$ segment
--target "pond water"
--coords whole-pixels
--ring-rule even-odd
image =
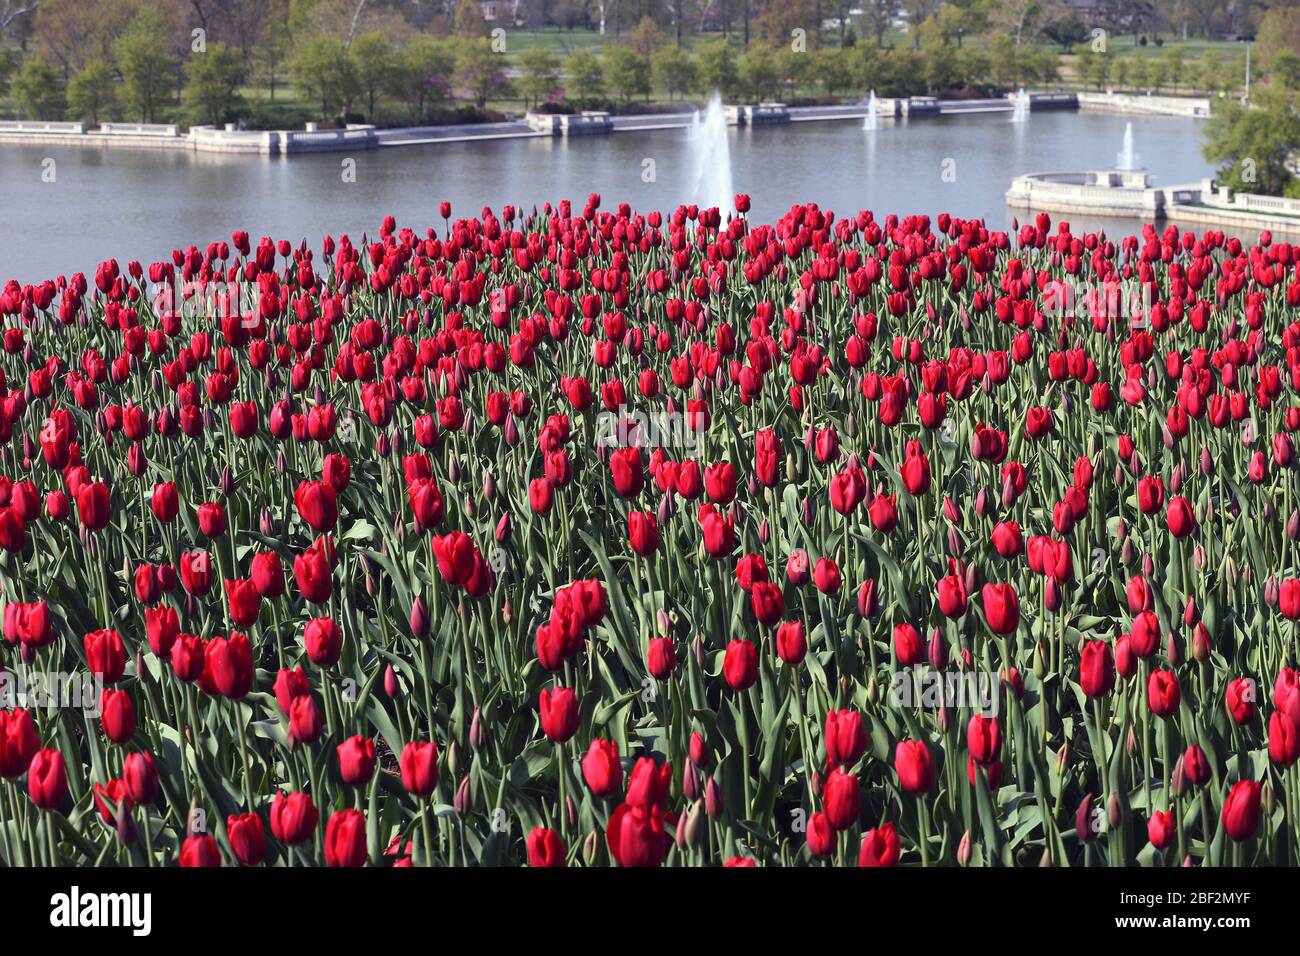
[[[171,248],[228,238],[235,229],[317,245],[325,234],[373,235],[385,213],[416,229],[440,225],[438,201],[451,200],[454,216],[476,214],[483,205],[522,207],[568,197],[579,207],[589,192],[600,192],[607,209],[624,200],[638,209],[668,211],[689,200],[694,177],[685,129],[623,133],[584,139],[523,139],[376,149],[348,157],[337,153],[281,158],[142,150],[0,145],[0,282],[12,277],[28,282],[81,270],[89,274],[104,257],[148,262],[169,256]],[[842,215],[870,208],[881,218],[888,213],[983,217],[992,228],[1009,228],[1012,216],[1003,199],[1012,177],[1021,173],[1113,167],[1127,121],[1134,123],[1135,147],[1159,184],[1194,183],[1212,172],[1200,153],[1202,120],[1045,111],[1018,125],[1007,112],[882,122],[876,131],[864,131],[860,119],[729,130],[734,187],[752,196],[751,220],[769,222],[797,202],[813,201]],[[1110,220],[1103,225],[1113,235],[1138,229],[1134,221]],[[344,182],[342,163],[355,159],[355,182]],[[54,182],[42,181],[47,158],[54,160]],[[1073,228],[1102,224],[1070,218]]]

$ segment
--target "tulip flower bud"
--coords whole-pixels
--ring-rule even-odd
[[[1289,540],[1293,541],[1300,540],[1300,511],[1293,510],[1288,519],[1286,526],[1286,533]]]
[[[1270,781],[1266,780],[1264,781],[1260,796],[1262,809],[1265,816],[1271,816],[1276,807],[1276,797]]]
[[[389,663],[386,668],[384,676],[383,684],[385,692],[389,698],[394,699],[398,698],[401,692],[400,685],[397,673],[393,665]]]
[[[1171,780],[1171,790],[1176,797],[1181,797],[1187,788],[1186,772],[1184,766],[1184,757],[1180,755],[1175,765]]]
[[[1118,793],[1112,791],[1107,802],[1107,818],[1111,829],[1117,829],[1120,825],[1122,821],[1122,809]]]
[[[697,800],[691,807],[687,814],[686,821],[686,842],[688,846],[694,847],[700,845],[705,835],[707,826],[707,818],[703,808]]]
[[[412,634],[416,637],[424,637],[428,632],[430,623],[428,611],[422,599],[417,596],[412,603],[409,616],[409,623]]]
[[[1171,632],[1168,636],[1166,646],[1166,654],[1169,664],[1173,667],[1177,667],[1182,659],[1182,652],[1181,641],[1177,634]]]
[[[118,839],[125,846],[130,846],[135,843],[137,836],[137,829],[131,812],[129,799],[123,798],[118,803],[115,820],[115,828]]]
[[[786,476],[787,480],[793,483],[798,479],[798,470],[794,455],[790,455],[786,457],[785,466]]]
[[[868,702],[874,705],[878,699],[878,686],[874,674],[868,681],[866,694]]]
[[[948,664],[948,653],[947,644],[937,627],[931,630],[927,648],[927,658],[932,668],[936,670],[943,670]]]
[[[458,775],[460,758],[459,749],[456,741],[452,740],[449,744],[446,751],[448,771],[451,779],[455,779]]]
[[[700,795],[699,772],[694,762],[688,757],[683,768],[682,783],[682,792],[685,800],[696,800]]]
[[[981,487],[976,495],[975,502],[975,509],[977,514],[981,517],[987,517],[991,511],[991,507],[988,500],[989,496],[986,488]]]
[[[584,839],[582,850],[583,859],[587,866],[593,866],[596,862],[600,844],[600,840],[598,831],[593,829]]]
[[[513,414],[507,416],[504,432],[504,438],[507,445],[513,447],[519,444],[521,437]]]
[[[812,525],[814,517],[814,507],[810,498],[805,497],[801,505],[801,518],[805,525]]]
[[[968,866],[971,860],[973,852],[972,841],[970,831],[966,830],[960,840],[957,850],[956,858],[960,866]]]
[[[1096,838],[1097,834],[1094,828],[1093,804],[1093,793],[1087,792],[1079,804],[1075,814],[1075,825],[1078,838],[1084,842],[1089,842]]]
[[[661,498],[656,510],[656,520],[661,527],[666,524],[672,516],[675,510],[674,497],[670,494],[666,494]]]
[[[964,552],[964,546],[960,534],[955,527],[949,526],[947,536],[947,545],[948,553],[954,557],[959,556]]]
[[[1069,742],[1065,741],[1058,750],[1055,755],[1055,767],[1058,774],[1063,774],[1068,765],[1069,755]]]
[[[1062,604],[1062,594],[1059,582],[1055,574],[1052,574],[1047,577],[1044,587],[1044,602],[1047,610],[1054,612],[1058,611]]]
[[[704,667],[705,651],[701,635],[697,633],[692,642],[692,653],[698,667]]]
[[[1212,477],[1215,471],[1214,462],[1207,447],[1202,446],[1200,457],[1200,471],[1203,477]]]
[[[471,750],[476,751],[480,750],[485,740],[485,733],[480,708],[476,706],[473,711],[469,734],[469,743]]]
[[[1130,757],[1134,756],[1137,750],[1137,739],[1134,727],[1130,722],[1125,743],[1126,752]]]
[[[278,450],[275,459],[275,466],[278,473],[283,474],[287,468],[287,460],[283,450]]]
[[[936,716],[936,723],[938,730],[942,733],[946,733],[949,726],[949,719],[948,706],[946,700],[941,699]]]
[[[873,617],[877,609],[877,603],[875,583],[873,579],[868,578],[863,582],[858,591],[857,598],[857,610],[860,617],[867,618]]]
[[[710,776],[705,788],[705,807],[707,815],[710,819],[717,819],[723,814],[725,807],[722,791],[715,778]]]
[[[1036,677],[1041,680],[1044,678],[1047,672],[1047,667],[1044,649],[1041,641],[1036,643],[1034,654],[1033,672]]]
[[[453,804],[456,813],[460,816],[466,816],[472,809],[472,795],[468,773],[460,782],[455,792]]]
[[[1199,622],[1194,626],[1192,642],[1192,657],[1199,662],[1208,660],[1212,651],[1212,645],[1208,629],[1203,622]]]
[[[259,530],[264,535],[273,536],[275,532],[275,525],[269,508],[263,508],[259,516]]]

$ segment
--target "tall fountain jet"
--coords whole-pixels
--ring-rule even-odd
[[[689,150],[692,168],[691,198],[705,208],[717,207],[724,219],[734,210],[735,194],[733,188],[729,149],[729,132],[720,94],[715,90],[703,115],[695,110],[689,135]]]
[[[1017,123],[1023,123],[1027,121],[1029,117],[1029,98],[1023,88],[1020,88],[1017,94],[1014,106],[1012,122]]]
[[[867,112],[863,124],[863,129],[867,131],[873,131],[878,129],[878,125],[877,98],[874,89],[871,89],[867,104]]]
[[[1134,152],[1132,123],[1128,121],[1126,125],[1121,152],[1116,155],[1116,169],[1120,171],[1134,171],[1140,169],[1140,156]]]

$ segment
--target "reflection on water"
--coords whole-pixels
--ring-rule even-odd
[[[688,195],[693,173],[684,129],[565,140],[529,139],[382,149],[356,154],[356,182],[343,182],[343,154],[274,158],[137,150],[0,146],[0,279],[34,280],[79,270],[90,272],[103,257],[157,261],[175,247],[224,239],[235,229],[317,245],[324,234],[374,232],[385,213],[416,229],[441,225],[436,204],[450,199],[454,215],[476,214],[483,206],[510,203],[522,208],[565,197],[579,204],[591,192],[601,193],[607,207],[623,200],[642,210],[671,210]],[[990,227],[1006,229],[1012,220],[1003,198],[1013,176],[1026,172],[1109,168],[1124,135],[1125,116],[1047,111],[1014,125],[1001,112],[882,123],[870,134],[855,120],[730,130],[734,187],[752,196],[751,220],[771,221],[797,202],[813,201],[844,216],[858,212],[950,214],[984,218]],[[1201,121],[1181,118],[1143,118],[1134,131],[1147,166],[1161,184],[1197,181],[1211,172],[1200,153]],[[56,182],[42,183],[41,162],[46,156],[56,160]],[[1136,230],[1138,223],[1113,220],[1105,224],[1111,235]],[[1097,224],[1071,220],[1075,229]],[[646,169],[653,168],[653,182],[644,182]],[[943,180],[945,161],[954,174]]]

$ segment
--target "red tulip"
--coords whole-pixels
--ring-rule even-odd
[[[1261,798],[1262,784],[1252,780],[1242,780],[1233,785],[1223,803],[1221,817],[1223,827],[1229,838],[1235,842],[1243,842],[1252,838],[1258,829],[1261,816]]]
[[[727,684],[734,690],[745,690],[757,681],[757,651],[752,643],[743,639],[733,639],[728,645],[724,654],[723,673]]]
[[[570,739],[577,730],[579,719],[577,696],[572,689],[563,687],[543,688],[539,696],[539,710],[541,726],[546,736],[554,742],[562,743]]]
[[[219,868],[222,864],[220,851],[215,839],[210,834],[188,836],[182,846],[178,862],[180,867],[189,868]]]
[[[526,842],[529,866],[536,868],[549,868],[564,867],[566,851],[563,839],[554,830],[537,827],[529,832]]]
[[[328,819],[325,838],[325,854],[327,866],[334,867],[359,867],[364,865],[368,855],[365,816],[359,811],[348,808],[336,812]]]
[[[270,816],[272,831],[276,839],[287,845],[298,845],[310,839],[315,832],[318,822],[318,813],[310,796],[306,793],[277,791],[271,807]]]
[[[859,867],[889,867],[896,866],[899,860],[900,848],[898,837],[893,823],[885,823],[878,827],[867,831],[863,837],[859,858]]]
[[[594,795],[598,797],[609,797],[618,792],[622,785],[622,772],[617,746],[614,742],[598,738],[592,741],[581,763],[584,780]]]
[[[55,810],[62,806],[68,796],[68,786],[63,756],[57,749],[42,749],[34,754],[27,770],[28,776],[28,793],[34,805],[43,810]]]
[[[438,785],[438,746],[432,742],[413,741],[406,744],[400,757],[400,768],[403,787],[409,792],[422,796],[430,796]]]
[[[894,764],[901,788],[910,794],[923,794],[932,789],[935,783],[935,770],[930,750],[923,741],[915,740],[900,741],[896,749]]]
[[[374,772],[376,759],[374,740],[360,735],[355,735],[341,742],[336,749],[340,776],[344,783],[353,786],[362,786],[368,783]]]

